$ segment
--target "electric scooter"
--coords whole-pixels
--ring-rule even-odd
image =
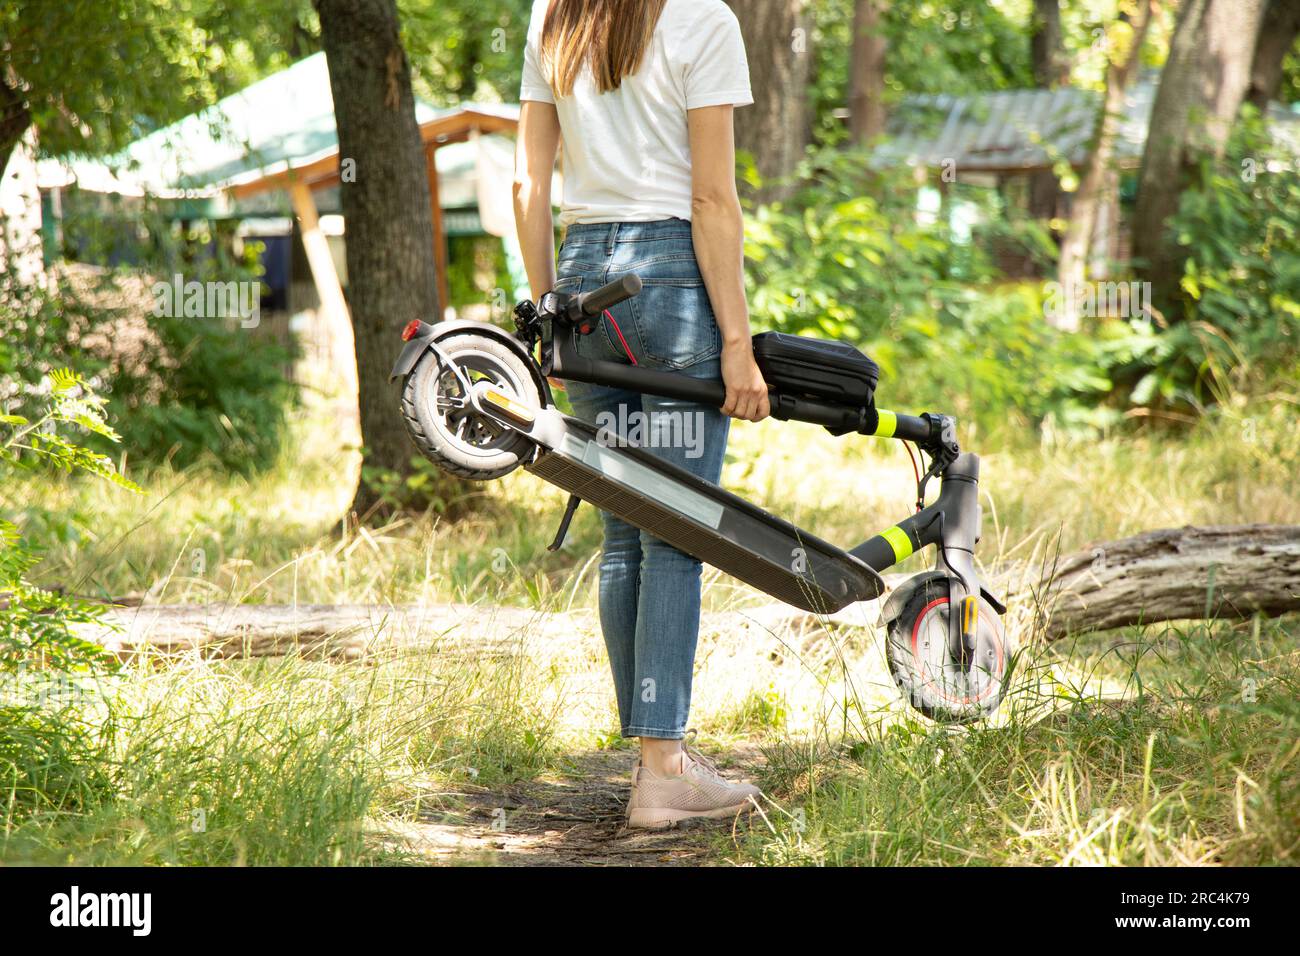
[[[846,551],[659,457],[610,427],[599,428],[557,410],[548,377],[612,386],[719,407],[726,401],[724,384],[640,366],[580,356],[577,341],[614,317],[606,311],[641,291],[641,279],[628,273],[589,293],[548,292],[536,304],[526,301],[515,306],[515,334],[490,323],[466,320],[409,323],[391,379],[403,381],[401,408],[407,431],[421,454],[447,473],[474,480],[497,479],[521,467],[571,494],[551,549],[558,549],[580,502],[586,501],[785,603],[822,615],[881,595],[886,587],[880,573],[930,544],[936,547],[935,566],[897,586],[882,607],[888,661],[896,683],[914,707],[935,720],[965,722],[993,714],[1004,695],[1014,649],[999,620],[1007,608],[981,581],[973,562],[980,534],[979,458],[958,446],[954,418],[939,414],[906,415],[876,408],[877,365],[850,344],[771,332],[753,336],[754,355],[768,385],[772,418],[821,424],[836,436],[858,434],[913,442],[924,456],[915,513]],[[934,502],[924,505],[926,484],[937,476],[941,486]]]

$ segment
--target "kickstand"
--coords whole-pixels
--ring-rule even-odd
[[[578,507],[582,500],[575,494],[571,494],[555,536],[547,550],[553,552],[558,551],[561,547],[567,534],[572,519]]]

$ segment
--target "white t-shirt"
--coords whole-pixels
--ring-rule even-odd
[[[721,0],[667,0],[637,74],[625,77],[618,89],[599,95],[589,69],[577,77],[572,95],[556,98],[541,69],[540,38],[549,0],[535,0],[527,39],[520,99],[555,103],[561,128],[564,191],[560,224],[691,218],[691,163],[686,110],[726,104],[741,106],[753,103],[744,46],[736,16]]]

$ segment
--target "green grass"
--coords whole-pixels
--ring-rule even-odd
[[[1048,709],[1034,695],[1014,694],[1004,720],[967,729],[938,727],[916,718],[870,721],[846,736],[818,734],[774,742],[768,749],[768,767],[763,784],[773,803],[735,852],[738,859],[763,863],[834,865],[1080,865],[1295,864],[1300,861],[1300,656],[1294,623],[1165,628],[1079,642],[1070,657],[1075,667],[1132,684],[1141,677],[1142,689],[1120,700],[1057,686],[1057,698]]]
[[[7,510],[23,507],[26,531],[49,546],[39,580],[83,594],[179,602],[402,603],[462,601],[585,613],[570,642],[538,644],[523,633],[509,652],[470,657],[448,641],[374,655],[360,662],[181,660],[136,662],[71,707],[29,705],[30,693],[10,681],[0,705],[0,862],[194,864],[342,864],[399,862],[414,858],[392,833],[432,812],[456,812],[456,789],[469,784],[494,788],[556,770],[572,752],[626,745],[618,741],[603,649],[592,625],[599,526],[594,510],[582,508],[563,552],[545,551],[565,497],[522,472],[481,489],[480,509],[454,524],[428,513],[360,529],[342,524],[358,464],[330,406],[308,405],[281,464],[253,481],[201,467],[143,475],[140,497],[88,482],[32,481],[5,490]],[[891,683],[875,628],[705,633],[700,643],[693,721],[716,744],[761,744],[768,760],[762,781],[773,801],[737,843],[719,843],[718,861],[879,864],[948,863],[1295,863],[1300,829],[1297,620],[1164,626],[1080,638],[1068,646],[1030,647],[1020,665],[1020,685],[995,722],[966,730],[937,727],[908,711]],[[962,436],[984,458],[985,564],[1035,563],[1095,541],[1183,523],[1300,522],[1294,483],[1300,438],[1287,400],[1227,407],[1181,433],[1116,434],[1096,440]],[[907,513],[913,496],[911,468],[897,444],[833,439],[815,427],[768,424],[736,427],[723,482],[832,541],[852,544]],[[768,599],[706,570],[706,610],[744,609]]]
[[[389,819],[413,817],[447,785],[469,780],[488,786],[530,777],[557,759],[552,739],[553,706],[542,700],[551,679],[547,672],[534,673],[523,654],[492,662],[450,657],[435,648],[354,667],[300,660],[139,662],[60,707],[10,706],[0,712],[0,858],[10,863],[329,865],[392,861],[365,833]],[[11,685],[11,700],[23,699]]]

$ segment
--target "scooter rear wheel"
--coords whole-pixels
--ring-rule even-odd
[[[974,659],[966,669],[953,655],[949,639],[950,600],[946,581],[930,581],[916,591],[905,605],[901,614],[889,624],[886,645],[889,667],[897,685],[913,706],[935,721],[964,723],[991,716],[1004,697],[1015,647],[1004,631],[999,614],[988,602],[980,598]]]
[[[426,350],[404,382],[401,408],[407,431],[421,454],[446,473],[473,480],[490,480],[509,474],[529,459],[533,445],[519,433],[477,412],[469,401],[462,379],[440,359],[436,351]],[[543,403],[529,367],[509,346],[489,336],[462,332],[437,341],[438,346],[468,380],[471,388],[485,380],[535,410]]]

